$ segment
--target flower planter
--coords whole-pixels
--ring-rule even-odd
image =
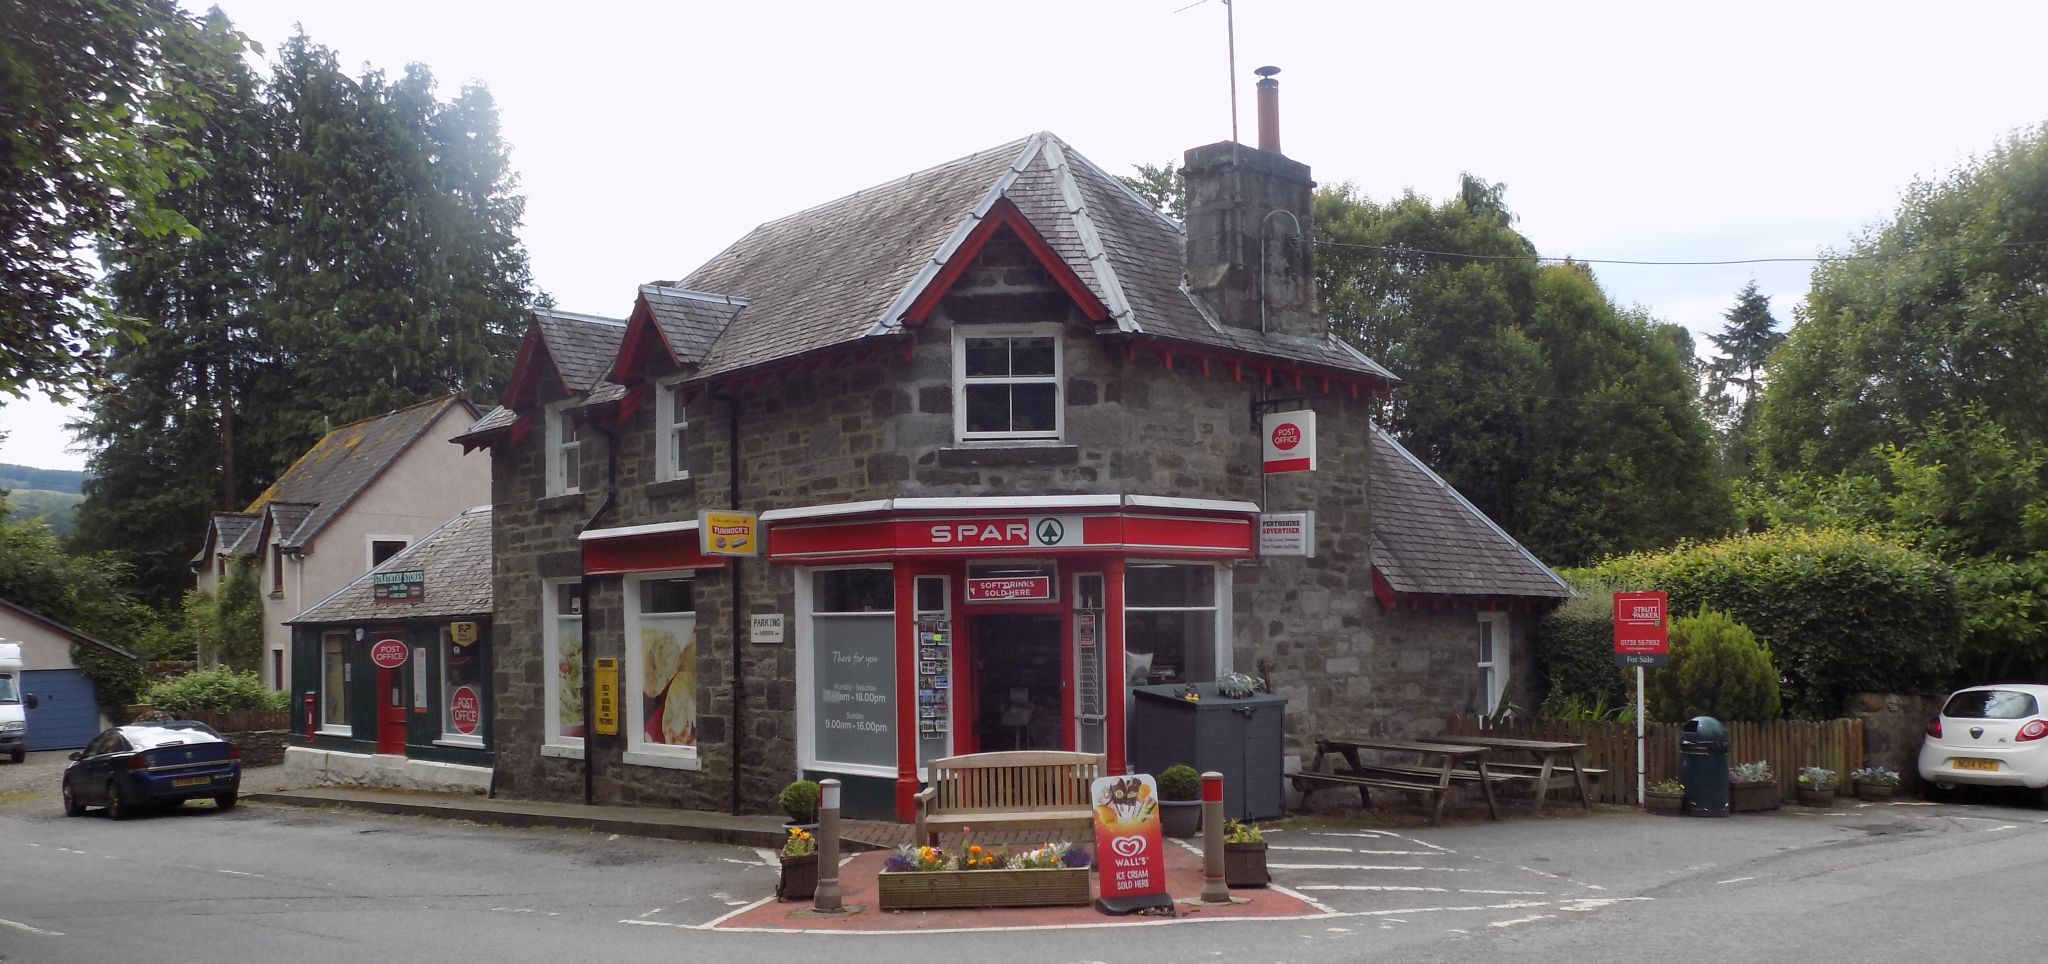
[[[778,899],[788,901],[814,899],[818,878],[817,854],[813,853],[801,856],[781,856],[781,871],[775,892]]]
[[[1647,789],[1644,794],[1644,808],[1651,813],[1673,815],[1678,815],[1683,812],[1684,792],[1667,792]]]
[[[879,909],[886,911],[900,910],[1083,905],[1090,903],[1089,868],[1060,868],[941,871],[883,872],[877,876]]]
[[[1202,805],[1200,800],[1179,801],[1162,799],[1159,803],[1162,833],[1165,837],[1177,839],[1190,839],[1198,833],[1201,825]]]
[[[1799,805],[1807,807],[1825,808],[1833,806],[1835,801],[1835,789],[1831,787],[1816,789],[1802,786],[1797,788],[1796,793]]]
[[[1225,884],[1230,887],[1263,887],[1270,883],[1271,878],[1267,866],[1267,845],[1263,842],[1250,843],[1225,843]]]
[[[1734,783],[1730,785],[1729,795],[1731,812],[1757,812],[1777,809],[1783,804],[1777,783],[1773,781],[1752,783]]]
[[[1871,800],[1891,799],[1897,795],[1900,789],[1899,784],[1885,784],[1859,781],[1854,784],[1854,791],[1856,796],[1862,799]]]

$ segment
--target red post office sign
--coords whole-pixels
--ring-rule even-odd
[[[1027,577],[989,578],[970,578],[966,580],[966,599],[973,602],[1011,600],[1022,601],[1043,601],[1052,599],[1051,577],[1046,576],[1031,576]]]
[[[1172,907],[1172,901],[1165,888],[1163,843],[1156,783],[1149,774],[1097,778],[1090,786],[1097,849],[1098,909],[1110,914],[1126,914],[1148,907]]]
[[[1664,591],[1646,592],[1616,592],[1613,596],[1614,656],[1617,663],[1627,666],[1660,666],[1668,664],[1668,597]]]
[[[475,734],[480,726],[481,711],[479,694],[476,689],[468,685],[457,686],[450,696],[450,721],[456,732],[466,736]]]
[[[1314,410],[1268,413],[1262,419],[1263,453],[1263,471],[1268,474],[1314,471],[1317,467],[1316,423]]]
[[[370,653],[373,664],[383,669],[395,669],[407,663],[409,652],[408,647],[403,641],[396,639],[382,639],[373,644]]]

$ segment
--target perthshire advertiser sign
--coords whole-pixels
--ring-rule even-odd
[[[1615,592],[1614,597],[1614,662],[1624,666],[1663,666],[1668,663],[1667,594],[1661,591],[1648,592]]]

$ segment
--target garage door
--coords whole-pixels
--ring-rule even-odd
[[[28,670],[23,673],[23,691],[38,697],[38,707],[26,711],[28,726],[27,748],[31,750],[66,749],[84,747],[99,731],[99,712],[93,685],[78,668],[59,670]]]

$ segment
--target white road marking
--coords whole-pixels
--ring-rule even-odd
[[[2009,824],[1992,828],[1987,828],[1984,832],[1995,832],[2009,830],[2018,829],[2017,825]]]
[[[1755,876],[1744,876],[1720,881],[1716,882],[1719,884],[1730,884],[1744,882],[1757,879]]]
[[[1351,929],[1338,927],[1330,927],[1325,930],[1332,933],[1352,933]]]
[[[1625,897],[1621,898],[1578,898],[1567,900],[1558,906],[1561,911],[1574,913],[1587,912],[1607,907],[1620,902],[1644,902],[1654,900],[1648,897]]]
[[[11,920],[0,918],[0,925],[27,932],[47,936],[60,937],[65,935],[61,932],[52,931]]]
[[[1421,886],[1368,885],[1319,884],[1315,885],[1300,885],[1296,888],[1303,891],[1383,892],[1412,892],[1449,893],[1449,888]]]
[[[1551,919],[1555,915],[1537,914],[1524,917],[1501,921],[1491,922],[1487,926],[1494,928],[1503,928],[1546,919]]]
[[[1279,884],[1269,884],[1268,889],[1277,892],[1301,902],[1327,915],[1337,914],[1335,909],[1326,904],[1296,890]]]
[[[1517,869],[1549,879],[1563,880],[1564,878],[1559,875],[1520,865]]]
[[[1427,851],[1359,849],[1339,847],[1269,845],[1268,850],[1274,851],[1328,852],[1349,853],[1376,856],[1437,856],[1437,851]]]
[[[233,870],[222,869],[217,871],[219,874],[256,878],[261,878],[265,875],[253,873]]]
[[[1338,864],[1315,864],[1271,863],[1269,868],[1291,870],[1349,870],[1403,872],[1480,872],[1478,868],[1459,868],[1388,865]]]
[[[780,862],[779,853],[765,848],[756,848],[754,852],[757,854],[762,864],[773,867],[780,867]]]

